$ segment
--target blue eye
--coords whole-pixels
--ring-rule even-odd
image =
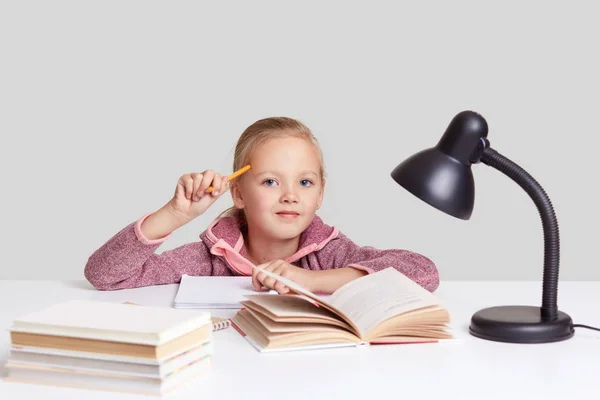
[[[270,178],[265,180],[261,183],[263,184],[267,184],[267,186],[275,186],[273,185],[277,182],[273,179]]]
[[[307,187],[311,186],[314,183],[310,180],[308,179],[304,179],[301,181],[301,185]]]

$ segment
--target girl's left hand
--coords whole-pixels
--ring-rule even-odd
[[[271,262],[259,265],[258,267],[288,279],[298,284],[309,291],[312,290],[310,285],[312,275],[310,270],[306,270],[292,265],[283,260],[276,260]],[[252,275],[252,284],[257,291],[261,291],[263,286],[275,290],[280,294],[285,294],[290,292],[289,288],[282,283],[254,268]]]

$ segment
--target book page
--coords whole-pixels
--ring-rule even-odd
[[[268,295],[250,295],[246,297],[250,300],[241,302],[246,308],[260,313],[265,315],[270,319],[276,322],[306,322],[318,324],[329,324],[344,327],[349,326],[339,316],[325,308],[317,306],[301,296],[287,294],[274,296]]]
[[[396,315],[423,307],[440,304],[438,299],[431,293],[392,267],[351,281],[334,292],[329,299],[329,303],[346,316],[356,325],[361,338],[365,338],[368,333],[384,321]]]
[[[271,272],[255,266],[255,268],[259,270],[268,276],[271,277],[287,286],[291,292],[301,295],[305,299],[317,307],[323,307],[335,314],[350,325],[351,329],[358,335],[358,329],[349,318],[333,306],[331,302],[330,303],[331,296],[319,296],[302,287],[302,286],[286,278]]]
[[[272,315],[274,320],[278,317],[286,318],[303,317],[318,319],[324,318],[334,320],[336,315],[324,308],[318,307],[304,298],[294,295],[280,295],[256,294],[246,296],[251,302],[266,310]],[[248,300],[241,303],[248,308]]]

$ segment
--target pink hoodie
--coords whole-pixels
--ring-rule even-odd
[[[128,225],[111,238],[89,257],[84,273],[87,280],[98,290],[113,290],[163,284],[179,283],[182,275],[213,276],[252,275],[252,263],[246,258],[247,253],[242,234],[233,217],[217,218],[200,236],[200,240],[155,255],[157,249],[169,236],[151,241],[143,235],[140,228],[142,222],[149,214]],[[392,266],[423,287],[432,292],[438,287],[439,279],[437,268],[431,260],[420,254],[401,249],[379,250],[369,246],[362,247],[357,245],[335,228],[324,224],[320,217],[316,216],[308,227],[300,236],[299,250],[284,261],[304,269],[317,270],[351,267],[372,273]]]

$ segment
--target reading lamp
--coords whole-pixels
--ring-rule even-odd
[[[526,191],[536,205],[542,220],[544,239],[543,289],[541,307],[530,306],[508,305],[481,309],[472,316],[469,332],[474,336],[493,341],[519,343],[543,343],[560,341],[573,337],[574,331],[571,317],[557,308],[557,290],[559,270],[559,232],[557,220],[549,198],[537,181],[519,166],[490,147],[487,121],[474,111],[462,111],[453,118],[436,146],[416,153],[398,165],[391,173],[393,179],[412,194],[434,207],[454,217],[465,220],[470,219],[474,204],[474,182],[471,165],[481,162],[498,170],[513,180]]]

